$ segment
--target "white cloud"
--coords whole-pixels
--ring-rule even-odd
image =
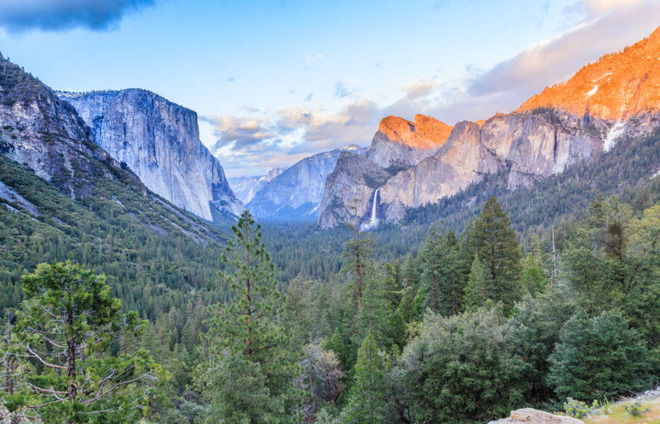
[[[311,67],[315,65],[317,61],[321,60],[321,59],[325,58],[325,54],[323,53],[313,54],[305,53],[305,64],[307,67]]]

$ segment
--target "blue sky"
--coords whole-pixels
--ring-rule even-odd
[[[422,112],[450,124],[463,120],[485,119],[497,112],[509,112],[545,86],[565,80],[585,64],[649,35],[658,24],[660,0],[405,0],[330,0],[241,0],[1,0],[0,5],[0,51],[57,90],[82,91],[138,87],[148,89],[199,113],[202,141],[218,156],[229,176],[262,174],[275,166],[287,166],[308,155],[353,143],[368,146],[381,118],[393,114],[409,119]]]

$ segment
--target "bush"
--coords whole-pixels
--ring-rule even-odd
[[[649,411],[649,409],[642,409],[642,405],[639,401],[635,401],[633,404],[625,407],[626,411],[631,415],[635,417],[638,417],[643,415],[644,413]]]
[[[565,415],[577,418],[582,418],[586,416],[591,413],[592,409],[596,408],[598,405],[597,401],[595,401],[592,407],[589,407],[587,403],[568,397],[566,401],[563,405]]]

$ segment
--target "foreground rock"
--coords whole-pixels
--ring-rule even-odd
[[[547,412],[542,411],[530,408],[525,408],[514,411],[512,411],[510,417],[491,422],[488,424],[513,424],[517,423],[534,424],[583,424],[583,421],[571,417],[554,415]]]

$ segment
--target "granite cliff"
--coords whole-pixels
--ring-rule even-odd
[[[181,208],[209,221],[218,220],[227,215],[239,215],[244,208],[230,188],[220,163],[200,141],[197,114],[193,111],[175,104],[149,91],[138,89],[81,93],[58,93],[61,99],[71,104],[91,130],[91,140],[109,153],[113,158],[133,171],[148,188]]]
[[[319,223],[325,228],[332,227],[346,221],[352,222],[356,213],[365,222],[370,214],[375,190],[397,173],[411,168],[438,151],[448,139],[453,128],[433,118],[417,114],[413,122],[394,116],[388,116],[382,120],[370,146],[363,155],[345,151],[340,157],[336,166],[325,182],[324,195],[320,205]]]
[[[522,104],[517,112],[527,112],[540,108],[554,107],[576,115],[587,115],[611,121],[619,121],[626,120],[640,113],[660,110],[660,27],[647,38],[619,52],[606,55],[595,62],[584,66],[567,82],[546,88],[539,94],[532,97]]]
[[[216,229],[178,209],[149,190],[135,174],[91,140],[91,131],[72,105],[58,97],[54,91],[0,55],[0,189],[0,205],[18,216],[28,216],[35,227],[48,228],[61,233],[69,242],[77,234],[94,227],[92,237],[114,233],[119,240],[123,231],[145,234],[154,234],[165,239],[181,236],[203,245],[220,242],[222,238]]]
[[[316,220],[318,216],[320,203],[324,197],[324,192],[327,176],[333,171],[340,156],[349,152],[361,158],[365,150],[353,145],[322,153],[303,159],[265,183],[246,206],[258,219],[275,221]]]
[[[382,121],[366,157],[340,160],[334,172],[328,177],[319,222],[325,229],[352,219],[356,210],[362,222],[369,221],[376,189],[379,193],[376,202],[377,218],[395,222],[401,219],[408,209],[436,203],[442,198],[456,194],[470,185],[482,181],[485,175],[500,172],[506,173],[508,190],[515,190],[562,171],[579,161],[588,160],[601,152],[608,152],[617,141],[650,133],[660,124],[660,28],[648,38],[618,53],[605,56],[598,61],[583,68],[566,83],[547,88],[542,93],[531,98],[513,113],[496,115],[480,123],[462,122],[452,128],[436,121],[431,124],[418,115],[414,123],[390,116]]]
[[[243,204],[247,204],[253,199],[255,195],[264,185],[283,172],[286,168],[272,168],[266,175],[260,176],[254,176],[232,177],[227,178],[230,186],[237,197]]]

